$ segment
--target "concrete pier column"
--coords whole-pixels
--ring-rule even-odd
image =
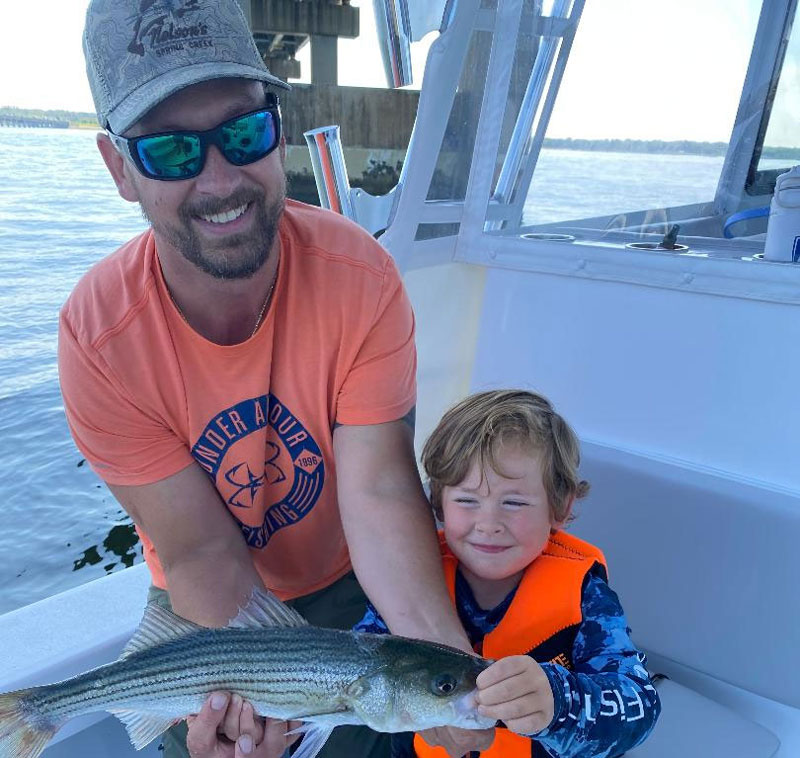
[[[336,85],[338,81],[338,38],[334,36],[322,35],[311,35],[311,80],[313,85]]]
[[[355,38],[359,33],[359,9],[342,0],[238,0],[245,12],[259,50],[264,58],[272,63],[275,68],[281,68],[277,61],[283,59],[289,61],[290,75],[296,76],[296,52],[310,41],[311,47],[311,79],[314,84],[337,85],[337,41],[338,37]]]

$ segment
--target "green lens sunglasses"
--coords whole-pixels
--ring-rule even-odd
[[[265,157],[277,147],[280,141],[281,119],[278,98],[270,93],[266,107],[232,118],[207,131],[175,131],[125,138],[110,132],[109,137],[117,148],[125,151],[142,175],[150,179],[170,181],[194,178],[202,172],[204,166],[209,145],[215,145],[229,163],[240,166],[255,162]]]

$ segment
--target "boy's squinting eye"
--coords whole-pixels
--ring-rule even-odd
[[[471,505],[476,504],[477,501],[473,498],[463,497],[454,498],[454,502],[464,505]]]
[[[518,507],[527,506],[528,504],[529,503],[523,501],[505,500],[504,505],[512,506],[514,507]]]

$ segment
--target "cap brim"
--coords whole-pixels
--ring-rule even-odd
[[[122,134],[154,107],[167,98],[186,87],[202,82],[216,79],[235,78],[258,80],[291,91],[291,86],[282,80],[272,75],[268,71],[237,63],[207,62],[172,70],[146,83],[132,93],[107,115],[107,127],[116,134]]]

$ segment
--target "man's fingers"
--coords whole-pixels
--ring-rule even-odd
[[[187,739],[187,744],[190,754],[200,754],[211,751],[216,745],[217,739],[217,730],[224,718],[228,701],[228,694],[220,691],[211,694],[206,700],[199,714],[188,718],[189,728]]]
[[[302,721],[289,721],[286,726],[288,732],[292,731],[301,727],[303,723]],[[293,744],[303,735],[299,734],[293,734],[286,736],[286,741],[287,747]]]
[[[253,755],[256,745],[251,735],[247,734],[242,734],[236,742],[235,747],[234,758],[246,758]],[[262,750],[258,751],[263,755],[270,755]]]
[[[264,732],[263,719],[255,715],[254,709],[251,703],[244,701],[242,708],[240,722],[240,733],[249,735],[253,740],[256,745],[262,743]]]
[[[465,741],[468,737],[469,750],[481,752],[488,749],[493,743],[496,730],[492,729],[474,730],[466,730]]]
[[[272,756],[280,756],[289,744],[291,744],[297,739],[297,735],[286,737],[286,732],[289,731],[289,726],[286,721],[267,718],[265,722],[263,745],[265,746],[265,755]]]
[[[480,730],[467,730],[451,727],[439,727],[423,731],[421,735],[429,745],[442,747],[452,758],[460,758],[470,752],[487,750],[491,745],[494,738],[494,729]]]
[[[220,730],[231,742],[235,742],[240,734],[240,723],[243,701],[241,696],[234,693],[231,696]]]

